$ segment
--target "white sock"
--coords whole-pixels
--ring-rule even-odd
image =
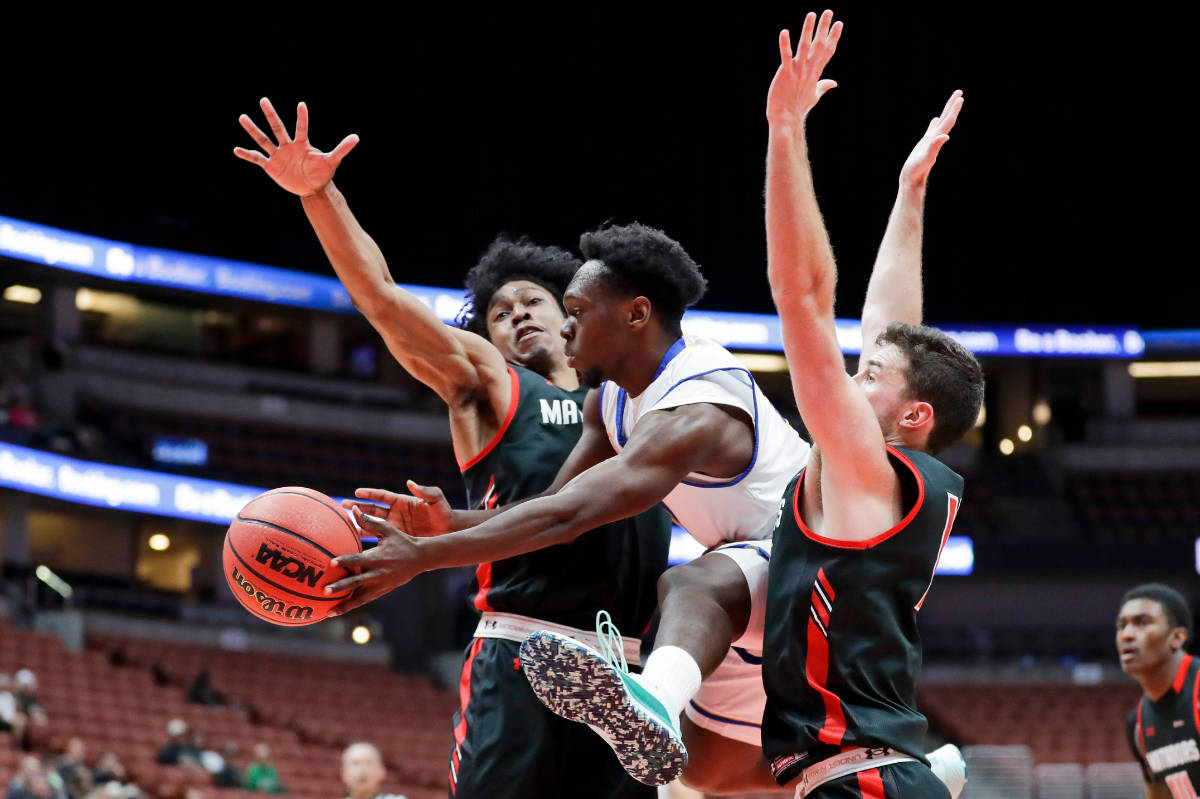
[[[654,649],[648,658],[640,676],[640,682],[654,693],[677,721],[684,707],[700,687],[701,673],[698,665],[691,655],[682,648],[674,646],[663,646]]]

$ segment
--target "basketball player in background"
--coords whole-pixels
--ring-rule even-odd
[[[1144,693],[1126,720],[1126,732],[1133,755],[1141,767],[1148,799],[1193,799],[1200,785],[1200,659],[1193,658],[1185,649],[1193,629],[1193,620],[1187,604],[1177,591],[1163,584],[1149,583],[1131,589],[1123,596],[1116,622],[1116,644],[1122,670],[1137,680]]]
[[[932,799],[951,795],[923,755],[927,724],[915,703],[915,684],[922,656],[917,620],[962,497],[963,479],[934,457],[975,425],[983,399],[983,374],[973,355],[945,334],[920,325],[920,304],[888,307],[863,325],[863,347],[857,374],[847,375],[833,319],[836,265],[816,199],[806,141],[806,120],[822,95],[837,84],[820,76],[839,43],[842,25],[828,12],[807,15],[794,55],[787,30],[779,36],[780,64],[767,96],[766,221],[769,283],[778,310],[797,408],[814,441],[808,464],[790,483],[780,502],[768,583],[763,674],[768,699],[762,730],[764,750],[780,785],[796,785],[796,795],[817,799]]]
[[[368,555],[347,558],[364,572],[330,588],[400,584],[414,573],[450,562],[564,542],[600,516],[633,512],[640,504],[662,498],[686,529],[709,547],[732,541],[690,564],[668,571],[661,582],[662,624],[642,679],[627,675],[590,647],[578,647],[560,632],[545,635],[577,661],[563,665],[558,655],[547,657],[545,673],[521,650],[530,678],[551,708],[602,729],[628,770],[642,781],[660,783],[672,780],[687,761],[684,781],[711,793],[778,789],[762,757],[759,729],[765,702],[759,666],[766,572],[770,546],[761,537],[773,528],[784,483],[802,463],[806,445],[777,416],[742,365],[713,342],[680,336],[678,319],[700,280],[694,263],[675,241],[652,229],[632,225],[585,234],[580,243],[588,260],[564,297],[571,316],[563,330],[576,367],[596,378],[612,377],[589,403],[581,448],[592,441],[609,460],[579,476],[561,473],[555,483],[571,483],[553,498],[535,500],[501,514],[515,525],[507,531],[495,522],[426,543],[444,550],[426,555],[409,548],[409,540],[383,525],[375,525],[385,543]],[[912,151],[902,170],[899,193],[881,245],[865,307],[868,326],[890,313],[920,316],[921,217],[928,174],[959,113],[961,96],[955,93]],[[448,526],[455,530],[479,524],[483,514],[454,512]],[[651,720],[631,737],[618,734],[635,717]],[[565,692],[556,678],[567,671],[580,693]],[[955,750],[944,773],[959,761]]]
[[[380,249],[360,226],[332,180],[337,167],[359,140],[350,134],[330,153],[319,152],[308,140],[308,111],[299,103],[295,136],[290,136],[270,102],[264,97],[260,104],[275,138],[269,138],[244,114],[239,121],[262,150],[235,149],[236,156],[261,166],[280,187],[297,195],[341,283],[403,368],[438,394],[448,405],[453,446],[472,506],[491,509],[538,493],[549,485],[580,437],[585,390],[566,358],[558,331],[565,319],[560,297],[580,262],[565,250],[497,238],[467,276],[469,304],[462,318],[465,330],[445,325],[422,302],[394,282]],[[483,615],[465,659],[449,769],[450,793],[458,799],[579,795],[580,773],[586,773],[587,796],[634,799],[654,794],[622,773],[601,741],[544,710],[516,664],[519,642],[532,630],[548,626],[588,637],[596,612],[605,607],[631,629],[645,630],[655,607],[655,583],[666,565],[670,521],[657,507],[640,516],[603,525],[565,546],[503,559],[479,558],[473,604]],[[392,492],[369,491],[359,495],[402,509]],[[366,588],[353,597],[358,605],[392,589]],[[638,642],[632,641],[629,654],[636,659]]]

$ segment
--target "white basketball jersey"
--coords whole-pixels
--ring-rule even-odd
[[[600,406],[606,432],[614,449],[619,453],[636,430],[637,423],[646,413],[697,403],[708,403],[741,409],[753,423],[755,439],[754,454],[745,472],[732,478],[716,478],[692,472],[662,500],[679,524],[707,548],[726,542],[770,538],[785,486],[806,464],[810,448],[766,398],[745,366],[719,344],[704,338],[685,336],[668,351],[655,377],[642,395],[633,398],[609,380],[600,387]]]

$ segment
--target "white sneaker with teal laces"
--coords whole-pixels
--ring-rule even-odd
[[[528,636],[520,647],[520,662],[535,694],[550,710],[567,719],[587,724],[601,736],[615,752],[624,770],[638,781],[648,785],[664,785],[678,778],[687,763],[687,754],[677,724],[662,702],[628,670],[619,633],[606,613],[602,610],[597,616],[597,634],[602,652],[571,638],[547,631],[538,631]]]

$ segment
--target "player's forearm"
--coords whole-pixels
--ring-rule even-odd
[[[378,246],[361,226],[351,211],[344,197],[331,181],[319,191],[302,198],[303,208],[337,276],[360,311],[369,318],[386,301],[394,285],[385,260]]]
[[[470,528],[440,536],[420,540],[424,570],[470,565],[504,559],[567,542],[602,522],[594,522],[588,508],[556,495],[508,507],[497,519],[489,519]],[[486,510],[456,513],[486,514]]]
[[[918,325],[922,318],[922,267],[923,215],[925,199],[925,182],[916,185],[902,180],[884,234],[870,278],[862,312],[864,330],[869,325],[881,328],[892,321],[901,321]]]
[[[776,300],[787,297],[794,298],[811,295],[827,299],[832,313],[833,286],[836,276],[832,250],[816,199],[803,127],[773,124],[770,129],[768,144],[766,192],[766,216],[769,282]]]

